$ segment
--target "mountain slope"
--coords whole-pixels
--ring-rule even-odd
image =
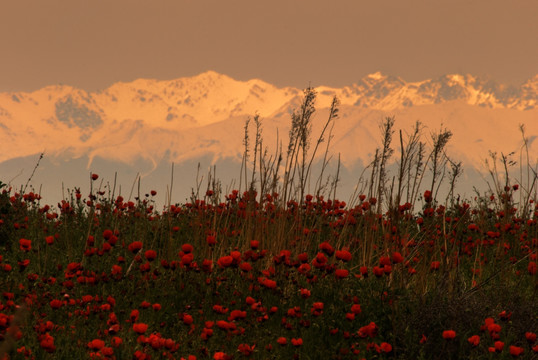
[[[166,162],[193,163],[202,158],[209,162],[206,166],[224,159],[239,163],[243,152],[244,125],[248,118],[258,113],[262,121],[264,143],[272,155],[277,145],[277,138],[286,146],[291,112],[301,106],[302,90],[294,88],[278,88],[261,80],[237,81],[227,76],[210,71],[194,77],[165,81],[141,79],[128,83],[117,83],[99,92],[88,92],[68,86],[51,86],[29,93],[0,93],[0,164],[11,160],[10,169],[14,168],[13,160],[27,158],[44,151],[48,157],[62,159],[83,159],[89,171],[97,158],[135,168],[144,162],[143,174],[149,174]],[[483,164],[490,151],[507,153],[520,151],[523,143],[519,127],[522,123],[530,140],[530,154],[538,153],[538,145],[533,141],[538,135],[538,75],[516,88],[511,88],[469,75],[447,75],[434,80],[409,83],[397,77],[374,73],[344,88],[318,87],[313,133],[315,139],[327,117],[332,97],[337,96],[340,101],[340,113],[334,125],[331,151],[335,159],[339,153],[343,165],[348,169],[369,164],[381,139],[379,124],[386,116],[396,116],[396,128],[409,132],[417,120],[424,125],[425,142],[431,141],[431,134],[447,127],[454,134],[448,146],[448,154],[467,168],[484,170]],[[251,142],[254,135],[251,123]]]

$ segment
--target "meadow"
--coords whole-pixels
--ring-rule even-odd
[[[490,190],[468,200],[458,198],[455,188],[462,166],[449,158],[444,149],[452,134],[443,128],[428,144],[421,141],[419,124],[407,137],[400,134],[398,169],[395,175],[386,170],[393,154],[393,117],[381,124],[382,144],[349,203],[337,199],[338,174],[327,176],[323,170],[313,179],[313,157],[325,147],[324,162],[329,160],[331,122],[338,116],[338,103],[335,98],[325,128],[315,141],[310,132],[316,92],[307,88],[301,107],[293,114],[288,146],[284,152],[273,156],[264,151],[260,119],[253,117],[257,132],[252,145],[246,124],[244,164],[237,189],[224,190],[218,180],[208,176],[207,185],[195,184],[190,202],[174,204],[167,194],[153,191],[126,199],[97,174],[89,173],[90,194],[72,191],[69,197],[54,205],[44,204],[41,195],[24,187],[16,189],[0,182],[0,359],[465,359],[538,358],[538,274],[538,208],[533,167],[527,166],[519,180],[509,177],[509,156],[498,158],[506,172],[492,166]],[[158,210],[155,205],[159,196],[167,204]],[[438,199],[442,185],[447,188],[445,199]]]

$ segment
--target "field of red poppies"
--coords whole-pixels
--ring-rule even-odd
[[[336,199],[337,173],[327,187],[322,180],[328,157],[326,151],[318,181],[313,192],[308,191],[314,156],[324,139],[329,149],[331,122],[338,115],[337,99],[333,100],[329,118],[316,143],[309,140],[315,92],[307,88],[301,109],[293,113],[287,153],[270,157],[262,146],[260,120],[255,116],[256,135],[252,150],[245,125],[245,154],[238,189],[226,191],[210,176],[204,191],[198,183],[189,203],[172,203],[169,195],[152,191],[132,198],[115,194],[116,188],[95,174],[89,174],[90,191],[85,195],[77,188],[58,204],[44,204],[40,194],[0,184],[0,359],[339,359],[532,359],[538,357],[538,205],[536,197],[536,173],[526,169],[526,181],[513,181],[509,176],[510,157],[502,155],[505,177],[492,170],[490,192],[462,201],[453,190],[462,166],[449,158],[444,149],[452,133],[444,130],[432,135],[430,151],[419,139],[420,123],[404,141],[401,131],[399,170],[391,177],[387,169],[392,151],[393,117],[382,124],[383,145],[376,153],[369,178],[347,203]],[[448,195],[443,202],[437,196],[444,174],[448,173]]]
[[[352,207],[343,202],[307,195],[298,201],[279,202],[279,195],[231,192],[220,199],[210,190],[194,202],[166,207],[160,212],[152,206],[156,191],[134,202],[95,191],[86,197],[77,192],[56,206],[41,205],[40,196],[31,192],[22,194],[4,186],[0,198],[0,352],[3,359],[163,359],[385,359],[475,359],[532,358],[537,356],[538,305],[537,294],[538,207],[532,202],[524,214],[512,202],[518,186],[513,184],[497,196],[444,206],[436,204],[428,191],[421,196],[422,209],[413,213],[408,203],[391,212],[377,213],[375,198],[359,197],[359,203]]]

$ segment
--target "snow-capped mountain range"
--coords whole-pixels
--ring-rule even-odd
[[[126,83],[116,83],[102,91],[90,92],[63,85],[49,86],[33,92],[0,93],[0,177],[16,176],[19,172],[16,165],[43,152],[52,160],[49,168],[77,159],[84,159],[86,172],[92,171],[97,159],[124,165],[136,170],[141,161],[148,164],[142,172],[149,175],[163,162],[180,164],[186,162],[195,163],[204,157],[211,164],[223,159],[241,161],[244,128],[246,118],[259,114],[263,125],[264,144],[275,147],[277,136],[284,141],[289,129],[291,112],[300,105],[304,91],[292,87],[278,88],[261,80],[238,81],[210,70],[197,76],[167,81],[141,79]],[[454,133],[447,152],[466,167],[481,170],[490,151],[507,153],[520,151],[523,142],[519,127],[524,124],[532,155],[537,153],[538,147],[533,141],[538,134],[538,75],[518,87],[509,87],[468,75],[448,75],[418,82],[407,82],[398,77],[384,75],[378,72],[367,76],[353,84],[342,88],[316,87],[317,96],[313,135],[318,134],[326,119],[332,98],[335,94],[340,102],[340,112],[333,131],[332,154],[340,154],[343,165],[350,169],[359,164],[364,165],[370,162],[381,139],[379,125],[386,116],[395,116],[397,128],[409,133],[417,120],[424,124],[424,141],[431,140],[430,134],[444,127]],[[47,176],[43,175],[38,181],[46,182]]]

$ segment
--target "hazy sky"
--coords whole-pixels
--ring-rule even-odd
[[[260,78],[279,86],[290,85],[303,88],[309,85],[343,86],[351,84],[367,74],[377,71],[400,76],[409,82],[451,73],[467,73],[490,77],[502,83],[517,85],[538,73],[538,1],[534,0],[332,0],[188,0],[0,0],[0,91],[28,91],[52,84],[68,84],[88,90],[98,90],[118,81],[131,81],[137,78],[170,79],[194,75],[207,70],[215,70],[241,80]]]

